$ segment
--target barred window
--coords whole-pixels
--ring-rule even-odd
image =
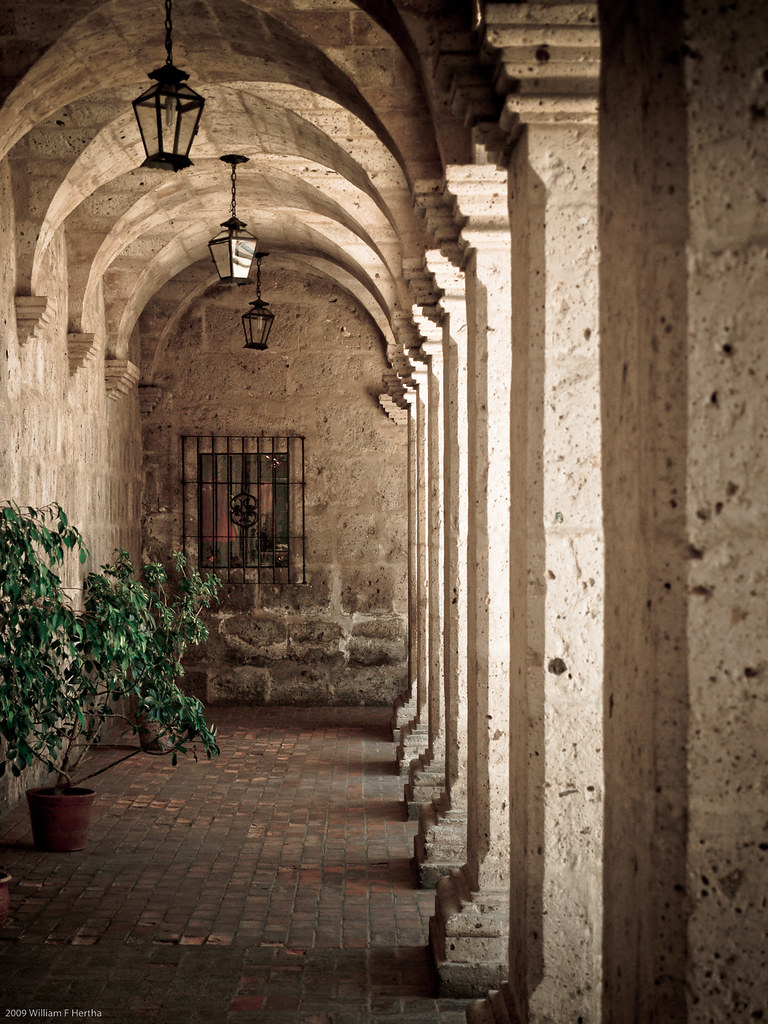
[[[186,436],[182,438],[183,462],[184,549],[188,559],[202,570],[213,571],[227,583],[305,583],[304,504],[304,438],[289,436],[265,437],[211,436]]]

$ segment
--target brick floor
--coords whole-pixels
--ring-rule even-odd
[[[405,819],[385,710],[331,709],[221,708],[210,711],[219,728],[222,756],[213,762],[182,759],[174,769],[168,760],[139,753],[90,782],[98,792],[87,849],[73,854],[41,853],[33,850],[26,806],[0,819],[0,864],[13,875],[10,919],[0,934],[0,1011],[27,1010],[26,1018],[100,1019],[112,1022],[261,1022],[273,1024],[465,1024],[465,1000],[437,1000],[425,941],[435,894],[416,889],[411,861],[415,824]],[[92,771],[127,751],[110,749],[93,754],[89,766]]]

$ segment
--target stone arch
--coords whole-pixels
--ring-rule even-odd
[[[107,342],[107,349],[122,359],[128,354],[131,335],[141,311],[151,295],[185,266],[193,262],[192,255],[197,252],[207,236],[207,226],[192,225],[165,245],[145,266],[132,285],[130,296],[123,306],[121,315],[113,327],[108,317],[108,332],[114,340]],[[271,252],[287,251],[302,256],[318,257],[336,265],[360,283],[370,296],[369,302],[372,308],[378,307],[389,321],[398,303],[393,282],[389,282],[387,295],[368,272],[338,246],[315,230],[299,224],[292,225],[292,230],[288,232],[281,226],[285,219],[283,215],[280,224],[275,224],[263,233],[263,242]],[[97,286],[89,294],[88,303],[84,304],[83,315],[84,330],[93,329],[99,322],[99,298],[100,290]]]
[[[246,0],[224,0],[208,10],[208,18],[197,17],[193,31],[187,27],[188,39],[195,38],[194,61],[186,60],[198,83],[246,79],[297,85],[339,102],[370,128],[395,156],[406,176],[410,177],[402,151],[376,112],[362,94],[358,84],[314,44],[270,14],[252,7]],[[138,65],[153,48],[153,15],[156,5],[150,0],[138,0],[128,9],[117,0],[110,0],[74,24],[44,52],[0,108],[0,156],[4,156],[27,131],[67,103],[104,90],[143,81],[148,71]],[[436,144],[433,133],[420,137],[418,151],[436,156]],[[178,64],[182,63],[180,42]]]
[[[371,294],[355,277],[332,261],[315,256],[296,257],[295,253],[287,253],[278,251],[273,254],[285,265],[289,263],[300,268],[306,268],[328,278],[358,303],[368,314],[379,329],[386,352],[390,353],[396,342],[392,326],[381,305],[371,301]],[[200,296],[217,282],[213,272],[201,276],[184,294],[166,320],[161,333],[151,350],[151,358],[147,363],[142,358],[142,383],[152,385],[155,366],[168,344],[184,315]],[[150,345],[142,335],[142,352],[145,357]],[[245,310],[247,294],[243,288],[243,307]],[[144,310],[152,303],[150,298],[145,305]]]

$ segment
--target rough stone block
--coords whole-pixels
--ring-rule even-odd
[[[354,637],[363,637],[394,641],[404,639],[406,632],[406,625],[402,617],[398,616],[386,617],[384,615],[371,618],[360,618],[353,623],[350,634]]]
[[[377,571],[355,570],[347,571],[341,595],[341,606],[343,611],[349,614],[360,613],[369,613],[379,610],[391,610],[394,598],[394,584],[391,572],[383,567]]]
[[[270,672],[266,669],[252,666],[241,666],[231,668],[212,675],[208,683],[208,702],[216,704],[234,703],[255,704],[266,704],[270,702],[272,683]]]
[[[307,584],[299,586],[287,586],[263,585],[259,587],[259,596],[262,609],[272,612],[315,614],[321,613],[329,607],[330,599],[330,590],[328,578],[320,575],[312,576],[308,575]]]
[[[384,641],[377,638],[363,637],[351,637],[347,644],[347,653],[350,665],[368,665],[373,666],[380,665],[395,664],[404,660],[407,654],[403,641]]]
[[[286,657],[288,652],[288,628],[287,623],[271,619],[255,618],[249,615],[242,614],[222,620],[221,633],[228,647],[244,662],[253,662],[264,659],[272,660]]]

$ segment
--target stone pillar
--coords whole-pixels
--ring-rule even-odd
[[[412,717],[402,725],[396,755],[403,784],[408,782],[411,763],[426,751],[428,744],[428,703],[429,599],[430,587],[428,553],[429,435],[429,373],[425,364],[419,360],[419,350],[413,348],[408,350],[413,386],[413,413],[416,431],[415,460],[416,466],[415,507],[415,561],[416,565],[415,614],[416,643],[412,650],[415,660],[411,667],[413,672],[415,699]]]
[[[510,496],[510,429],[511,365],[510,244],[506,174],[489,165],[448,167],[445,184],[463,221],[461,239],[467,247],[466,264],[468,352],[468,597],[468,804],[467,859],[464,867],[437,882],[436,913],[431,922],[430,941],[443,994],[474,995],[500,983],[507,973],[509,861],[509,808]]]
[[[688,690],[690,706],[687,736],[687,974],[685,988],[690,1024],[720,1019],[768,1020],[768,905],[766,899],[768,868],[768,557],[766,522],[768,483],[766,340],[768,333],[768,213],[765,188],[768,165],[768,9],[757,0],[719,7],[717,17],[691,0],[686,0],[683,45],[685,51],[690,228],[688,234],[687,430],[686,469]]]
[[[436,249],[427,252],[426,265],[442,295],[438,306],[442,310],[443,396],[443,455],[444,527],[443,588],[444,595],[443,658],[445,757],[444,787],[439,796],[421,808],[414,848],[421,887],[434,887],[440,877],[459,869],[466,859],[467,807],[467,557],[467,484],[468,462],[466,304],[464,276],[457,265]]]
[[[529,125],[515,149],[510,166],[513,236],[516,240],[513,268],[513,303],[516,313],[513,336],[516,480],[513,495],[516,547],[513,599],[516,615],[513,644],[512,902],[509,986],[519,1014],[529,1021],[600,1019],[602,925],[604,540],[602,519],[597,218],[597,126]]]
[[[427,747],[409,766],[409,782],[405,786],[404,795],[409,819],[418,818],[421,805],[439,797],[445,786],[445,711],[443,665],[444,621],[443,563],[444,559],[443,529],[444,509],[443,478],[443,375],[442,328],[422,313],[414,313],[414,320],[423,339],[419,348],[419,355],[427,369],[427,473],[428,485],[425,534],[428,586],[428,610],[427,687],[426,702]]]
[[[602,939],[604,538],[602,513],[597,208],[597,83],[599,42],[594,4],[576,8],[554,5],[489,5],[486,11],[486,48],[497,51],[497,84],[509,89],[500,123],[509,142],[510,216],[512,239],[512,518],[510,788],[510,918],[508,983],[469,1013],[470,1020],[569,1021],[601,1021]]]
[[[768,854],[768,632],[765,625],[768,549],[765,543],[768,472],[765,340],[768,323],[768,206],[762,184],[768,164],[768,26],[765,4],[752,0],[712,8],[693,2],[603,2],[599,5],[605,47],[600,159],[606,535],[606,694],[606,749],[605,1018],[620,1024],[644,1020],[703,1022],[768,1020],[766,865]]]
[[[415,388],[412,381],[402,381],[403,389],[402,401],[407,411],[408,449],[408,550],[408,687],[395,703],[391,723],[394,742],[397,750],[403,740],[403,730],[410,731],[410,724],[417,716],[418,616],[419,595],[418,562],[418,420]]]

